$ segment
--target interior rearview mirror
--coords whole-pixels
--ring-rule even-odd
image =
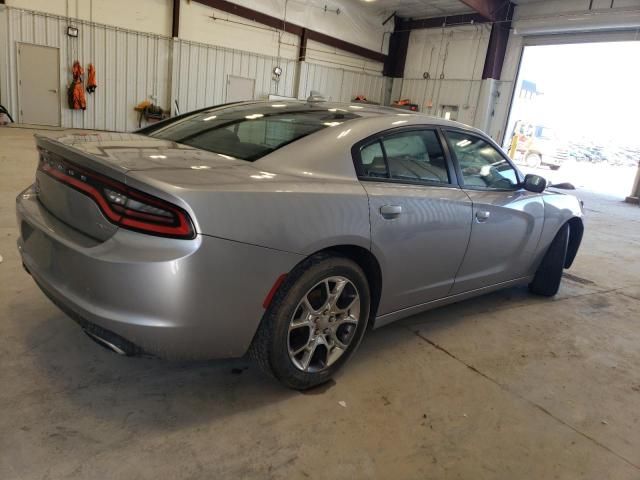
[[[525,190],[537,193],[542,193],[546,189],[547,185],[547,181],[543,177],[533,174],[527,174],[522,185]]]

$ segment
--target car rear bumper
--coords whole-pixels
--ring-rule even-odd
[[[302,259],[298,255],[199,234],[195,240],[176,240],[146,235],[121,229],[106,241],[98,242],[57,220],[40,203],[34,190],[28,189],[18,196],[16,209],[20,234],[18,245],[24,265],[41,289],[61,308],[91,333],[105,331],[125,340],[141,351],[165,358],[197,359],[239,357],[246,353],[263,313],[262,302],[276,279]]]

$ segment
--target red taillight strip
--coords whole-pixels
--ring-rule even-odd
[[[106,216],[114,223],[118,223],[122,217],[112,210],[112,209],[108,203],[100,193],[99,191],[92,186],[74,178],[46,164],[43,164],[41,170],[45,173],[77,189],[91,197],[95,201]]]
[[[145,233],[184,239],[194,239],[194,230],[188,215],[179,208],[161,200],[135,190],[127,186],[89,170],[77,167],[69,162],[56,159],[54,162],[75,170],[93,181],[108,186],[129,197],[150,205],[156,206],[172,213],[178,225],[163,225],[154,222],[161,222],[165,223],[170,220],[154,215],[123,208],[121,212],[117,212],[104,197],[103,193],[92,185],[79,180],[49,165],[47,161],[40,160],[39,169],[44,173],[92,198],[109,221],[120,226]]]

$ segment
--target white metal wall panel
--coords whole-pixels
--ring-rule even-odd
[[[6,7],[3,13],[4,23],[3,47],[7,56],[6,67],[2,69],[0,86],[3,103],[19,122],[16,44],[21,42],[60,48],[61,61],[60,84],[60,99],[62,126],[69,128],[101,129],[124,131],[137,129],[138,117],[133,108],[141,101],[153,97],[153,101],[164,108],[169,108],[169,58],[170,38],[119,29],[113,27],[74,20],[73,24],[79,28],[79,36],[76,40],[67,36],[66,31],[69,21],[63,17]],[[87,94],[87,110],[74,112],[67,107],[66,91],[71,81],[71,65],[78,59],[86,72],[89,63],[93,63],[96,69],[98,88],[94,94]]]
[[[182,40],[174,40],[173,58],[175,66],[172,81],[172,99],[177,100],[181,113],[212,105],[225,103],[228,77],[233,76],[255,79],[254,99],[266,99],[269,94],[284,96],[294,96],[295,60],[277,59],[276,57],[264,56],[252,53]],[[278,66],[283,69],[279,81],[273,80],[273,69]]]
[[[429,114],[438,115],[439,107],[443,105],[459,106],[459,113],[458,120],[463,123],[474,125],[476,109],[480,92],[481,80],[429,79],[403,79],[398,81],[401,85],[400,99],[409,99],[420,106],[421,112]],[[427,108],[430,103],[433,108]],[[394,101],[400,98],[394,97]]]
[[[270,94],[293,98],[298,92],[301,98],[306,98],[312,90],[318,90],[332,100],[348,102],[356,95],[365,95],[370,101],[382,102],[384,93],[384,76],[304,62],[300,69],[300,90],[296,88],[297,61],[142,33],[73,19],[72,23],[79,28],[79,38],[73,39],[65,35],[69,19],[53,15],[8,7],[0,8],[0,59],[3,67],[0,71],[0,100],[19,121],[17,78],[16,43],[23,42],[59,48],[61,62],[60,85],[61,122],[63,127],[128,131],[138,128],[138,115],[134,110],[135,105],[146,99],[174,112],[174,99],[178,101],[181,112],[225,102],[228,75],[255,79],[255,99],[264,99]],[[96,67],[98,87],[94,94],[87,94],[87,111],[72,111],[67,106],[66,92],[71,80],[71,66],[77,58],[85,69],[92,62]],[[283,69],[279,81],[273,80],[273,70],[277,65]]]
[[[331,101],[350,102],[356,95],[363,95],[370,101],[383,102],[385,78],[381,75],[375,75],[330,67],[322,65],[304,62],[301,68],[300,79],[300,91],[299,98],[303,99],[308,97],[312,90],[318,91],[326,98]]]

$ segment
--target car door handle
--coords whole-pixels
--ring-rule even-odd
[[[58,93],[58,90],[56,89],[49,89],[48,91],[52,93]]]
[[[476,213],[476,217],[477,221],[481,223],[485,222],[489,219],[490,215],[490,212],[488,211],[477,211]]]
[[[380,207],[380,212],[382,216],[386,219],[392,219],[396,218],[401,215],[402,211],[402,206],[398,205],[385,205]]]

